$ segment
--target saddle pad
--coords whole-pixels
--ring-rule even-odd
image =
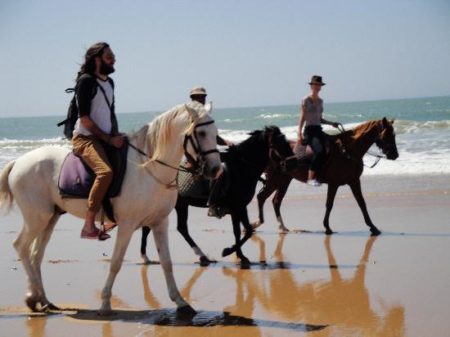
[[[195,176],[191,173],[182,171],[179,171],[177,177],[177,186],[179,195],[183,197],[198,199],[208,199],[209,193],[209,181],[200,177]]]
[[[81,158],[78,157],[72,152],[66,156],[60,173],[58,185],[62,195],[65,195],[82,198],[87,198],[95,178],[93,171],[86,165],[82,162]]]
[[[95,175],[91,169],[82,161],[83,160],[72,152],[67,155],[61,169],[58,184],[60,194],[66,197],[85,198],[89,196],[90,190],[95,179]],[[124,146],[120,149],[116,149],[111,147],[105,148],[107,153],[108,158],[113,168],[114,175],[113,180],[107,192],[106,198],[111,198],[120,194],[121,187],[126,170],[127,156],[128,146]]]
[[[296,144],[293,149],[294,155],[299,159],[304,159],[309,158],[313,156],[313,152],[310,146],[308,145]]]

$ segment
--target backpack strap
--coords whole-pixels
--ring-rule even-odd
[[[102,92],[106,102],[108,106],[110,111],[110,115],[112,126],[112,134],[117,134],[118,132],[118,124],[116,116],[114,110],[114,93],[113,96],[113,100],[112,105],[110,102],[103,87],[96,81],[98,88],[100,88],[101,92]],[[112,81],[113,80],[108,79],[108,81],[114,89],[114,85]]]

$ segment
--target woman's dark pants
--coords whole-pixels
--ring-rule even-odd
[[[322,126],[317,126],[307,126],[304,131],[305,143],[309,145],[312,149],[314,153],[310,166],[310,170],[316,173],[316,176],[320,178],[322,176],[323,166],[324,165],[326,146],[325,148],[326,140],[326,135],[322,130]]]

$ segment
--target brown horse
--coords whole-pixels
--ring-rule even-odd
[[[395,160],[398,156],[393,125],[394,121],[389,121],[384,117],[382,120],[366,122],[351,130],[329,137],[329,147],[328,156],[323,171],[322,182],[328,184],[326,211],[323,223],[327,234],[332,234],[329,224],[329,217],[338,188],[343,185],[349,185],[356,200],[364,216],[365,222],[369,226],[372,236],[381,234],[380,230],[372,223],[361,190],[360,177],[363,171],[363,156],[374,143],[380,148],[387,159]],[[259,214],[259,219],[252,224],[255,229],[264,223],[263,207],[265,200],[275,191],[273,203],[280,231],[288,231],[283,222],[280,211],[280,207],[289,185],[293,178],[303,182],[307,181],[309,164],[306,160],[299,160],[297,166],[292,170],[282,172],[278,169],[270,168],[266,169],[266,183],[257,195]]]

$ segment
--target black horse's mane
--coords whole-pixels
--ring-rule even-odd
[[[231,153],[241,148],[242,148],[246,147],[249,143],[254,142],[257,138],[262,136],[269,132],[272,133],[272,136],[275,137],[282,135],[283,135],[281,131],[278,126],[272,125],[268,125],[261,129],[254,130],[248,133],[249,137],[240,143],[234,146],[229,147],[227,151]]]

